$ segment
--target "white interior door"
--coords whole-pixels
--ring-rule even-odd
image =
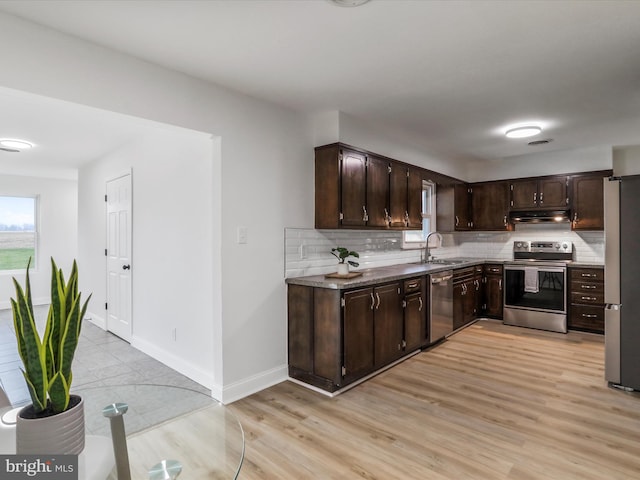
[[[106,182],[107,246],[106,250],[107,264],[107,329],[116,335],[127,341],[131,341],[132,329],[131,318],[132,304],[131,269],[132,225],[132,188],[131,173]]]

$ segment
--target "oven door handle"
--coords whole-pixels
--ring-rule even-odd
[[[540,272],[559,273],[564,273],[567,267],[550,267],[540,266],[533,264],[528,266],[531,267],[537,268]],[[527,266],[511,266],[505,265],[504,268],[505,270],[516,271],[524,271],[527,267]]]

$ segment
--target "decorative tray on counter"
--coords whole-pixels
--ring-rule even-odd
[[[325,278],[349,279],[357,277],[362,275],[364,273],[360,272],[350,272],[346,274],[340,274],[336,272],[335,273],[325,274]]]

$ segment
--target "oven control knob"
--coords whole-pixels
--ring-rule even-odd
[[[566,250],[568,249],[568,245],[567,243],[563,243],[562,246],[563,249]]]
[[[555,243],[554,246],[556,249],[560,249],[560,245],[559,243]]]

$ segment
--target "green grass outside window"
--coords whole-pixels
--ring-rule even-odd
[[[0,249],[0,270],[15,270],[26,269],[27,264],[30,257],[35,258],[35,248],[8,248],[6,249]]]

